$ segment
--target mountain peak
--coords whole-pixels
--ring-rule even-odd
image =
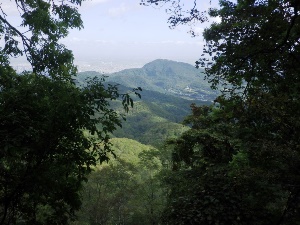
[[[157,68],[162,67],[160,68],[167,67],[182,66],[193,67],[195,67],[190,64],[181,62],[179,62],[175,61],[166,59],[157,59],[155,60],[150,62],[146,64],[141,68],[146,69],[150,69]]]
[[[215,98],[215,94],[210,88],[210,84],[203,79],[203,69],[197,69],[190,64],[186,63],[163,59],[158,59],[144,65],[142,68],[131,69],[127,69],[116,73],[111,74],[109,77],[109,81],[113,81],[124,85],[130,87],[142,87],[143,89],[155,91],[180,97],[188,99],[202,100],[206,100],[211,101]]]

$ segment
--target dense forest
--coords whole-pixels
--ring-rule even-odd
[[[0,38],[3,43],[0,53],[0,225],[46,224],[101,225],[117,224],[182,225],[300,225],[300,99],[300,19],[299,15],[300,1],[276,0],[271,1],[241,0],[237,1],[221,0],[217,6],[203,12],[197,0],[187,9],[181,0],[139,0],[138,5],[164,7],[169,14],[169,27],[190,26],[190,34],[195,35],[192,24],[214,20],[204,31],[203,36],[206,43],[196,62],[196,69],[187,64],[165,60],[156,60],[139,69],[131,69],[103,76],[93,72],[77,73],[72,52],[59,42],[68,35],[69,29],[75,28],[82,29],[83,25],[78,9],[83,0],[48,1],[42,0],[15,0],[25,33],[11,24],[4,9],[0,4]],[[18,74],[13,68],[9,57],[25,56],[33,69]]]

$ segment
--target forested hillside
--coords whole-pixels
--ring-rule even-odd
[[[136,140],[142,143],[157,146],[162,145],[165,140],[169,138],[174,138],[189,128],[181,124],[184,118],[191,113],[190,105],[194,103],[198,105],[210,105],[211,103],[209,99],[217,94],[206,95],[205,101],[194,99],[192,95],[189,96],[190,99],[186,99],[184,95],[179,95],[165,91],[164,93],[157,91],[145,89],[142,85],[141,99],[137,98],[133,98],[135,102],[133,107],[126,116],[126,121],[123,123],[122,128],[119,128],[112,134],[116,137],[124,137]],[[188,64],[166,60],[157,60],[147,64],[141,69],[126,70],[116,74],[109,74],[107,78],[106,77],[107,84],[114,84],[116,83],[109,80],[118,81],[121,85],[118,85],[120,92],[126,92],[132,88],[122,85],[124,84],[134,87],[133,85],[141,83],[134,83],[134,80],[131,74],[142,77],[147,81],[146,87],[151,88],[151,83],[154,79],[148,79],[142,70],[147,70],[147,74],[157,74],[154,76],[161,76],[158,79],[164,80],[165,85],[171,84],[174,79],[178,80],[178,85],[185,86],[186,84],[186,77],[177,75],[181,73],[187,75],[193,70],[191,78],[196,75],[194,67]],[[87,78],[97,77],[101,77],[104,75],[96,72],[91,71],[79,73],[76,78],[77,85],[85,85]],[[120,102],[116,102],[112,104],[113,108],[121,113],[124,111]],[[197,77],[193,79],[200,79],[195,84],[206,86],[205,81],[201,81],[200,77],[201,71],[198,71]],[[173,65],[175,73],[168,73],[167,68],[171,69]],[[152,89],[158,90],[153,85]],[[205,88],[209,91],[208,87]]]
[[[176,137],[188,128],[188,127],[182,124],[185,117],[191,113],[191,104],[195,103],[199,105],[209,105],[212,103],[206,102],[188,100],[176,97],[169,96],[165,94],[161,94],[158,92],[143,90],[141,93],[141,99],[135,101],[133,108],[126,114],[126,121],[123,122],[122,127],[117,129],[113,134],[116,137],[125,137],[133,139],[145,144],[150,144],[154,146],[161,145],[167,139]],[[120,112],[124,111],[121,106],[121,103],[116,102],[113,107]]]
[[[140,101],[136,102],[133,108],[126,117],[126,121],[123,123],[122,128],[117,129],[114,133],[114,136],[119,137],[125,137],[133,139],[145,144],[150,144],[154,146],[158,146],[163,144],[166,139],[171,138],[175,138],[184,131],[189,128],[181,124],[174,121],[174,118],[179,118],[182,116],[187,115],[189,107],[186,103],[186,108],[182,110],[176,115],[171,114],[173,109],[175,113],[177,109],[176,105],[172,105],[170,104],[166,106],[158,104],[157,102],[148,102]],[[182,121],[178,119],[178,122]]]
[[[193,66],[187,63],[177,62],[169,60],[158,59],[148,63],[141,68],[129,69],[123,70],[119,72],[108,74],[107,81],[117,83],[132,88],[137,87],[141,87],[146,90],[159,92],[165,94],[176,96],[191,100],[209,101],[213,101],[218,93],[211,89],[209,83],[204,79],[205,75],[203,69],[197,69]],[[91,72],[78,73],[81,77],[101,75],[91,71]]]
[[[159,172],[162,170],[162,162],[166,162],[166,160],[162,161],[161,152],[151,146],[147,146],[133,140],[124,138],[114,138],[111,140],[115,153],[118,157],[110,160],[109,164],[98,165],[90,176],[89,181],[86,185],[83,194],[84,198],[82,209],[79,214],[79,219],[75,224],[141,224],[148,225],[160,223],[163,210],[166,200],[166,191],[161,184]]]

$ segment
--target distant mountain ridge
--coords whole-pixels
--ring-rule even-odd
[[[201,80],[200,70],[195,69],[192,65],[166,60],[155,60],[138,69],[127,69],[117,73],[109,74],[106,80],[109,84],[119,83],[118,89],[121,93],[125,93],[135,87],[142,87],[141,99],[134,97],[134,108],[130,110],[126,116],[126,120],[122,124],[122,129],[117,129],[114,133],[115,137],[124,137],[136,140],[144,144],[149,144],[155,146],[159,145],[168,138],[175,138],[188,128],[180,124],[185,117],[191,113],[190,104],[195,103],[198,105],[209,105],[214,96],[213,94],[210,95],[196,92],[196,99],[193,95],[188,96],[191,92],[184,93],[180,88],[188,85],[192,87],[201,87],[208,92],[210,91],[209,85]],[[78,85],[83,85],[86,83],[85,78],[100,77],[104,75],[93,71],[87,72],[79,73],[75,79]],[[111,102],[111,107],[118,112],[124,112],[120,101]],[[179,95],[175,92],[170,92],[167,88],[174,90],[177,88]],[[201,96],[205,96],[204,100]]]
[[[117,129],[114,133],[115,137],[124,137],[136,140],[144,144],[149,144],[155,146],[160,145],[165,140],[169,138],[175,138],[188,128],[180,124],[187,115],[191,114],[190,104],[195,103],[198,105],[206,105],[212,103],[205,101],[193,100],[189,100],[174,96],[165,94],[155,91],[142,90],[141,94],[141,99],[134,98],[134,106],[126,115],[126,120],[122,124],[122,129]],[[122,113],[122,107],[119,101],[112,103],[112,107]],[[123,94],[128,88],[121,85],[118,87]]]
[[[113,81],[124,85],[130,87],[135,87],[139,86],[145,89],[173,95],[176,96],[188,99],[192,99],[209,101],[213,101],[216,97],[216,93],[210,89],[210,85],[204,78],[203,69],[197,69],[193,66],[187,63],[173,61],[169,60],[162,59],[158,59],[144,65],[142,68],[130,69],[123,70],[119,72],[113,73],[109,75],[108,81]]]
[[[213,101],[217,95],[216,92],[210,89],[210,85],[204,78],[203,69],[197,69],[193,66],[187,63],[173,61],[162,59],[158,59],[146,64],[141,68],[126,69],[115,73],[108,74],[106,81],[118,83],[131,88],[140,87],[147,90],[154,91],[179,97],[191,100]],[[79,75],[84,76],[88,74],[94,76],[96,75],[96,72],[84,72]]]

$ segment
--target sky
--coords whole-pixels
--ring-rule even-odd
[[[68,37],[61,41],[65,45],[72,50],[75,57],[75,64],[96,64],[100,62],[119,64],[138,65],[142,65],[156,59],[167,59],[184,62],[192,64],[200,57],[203,44],[203,36],[193,37],[187,33],[189,29],[187,26],[181,26],[174,29],[170,29],[167,21],[169,15],[165,11],[166,7],[140,6],[140,0],[86,0],[79,9],[84,24],[84,28],[80,30],[70,30]],[[13,1],[7,4],[8,0],[0,0],[3,8],[13,15]],[[196,29],[200,34],[208,24],[198,24]],[[185,0],[186,7],[190,7],[191,0]],[[209,5],[200,6],[206,9]]]

